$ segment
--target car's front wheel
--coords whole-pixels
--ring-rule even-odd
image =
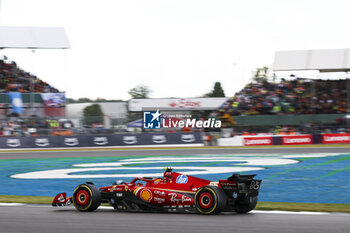
[[[82,211],[93,211],[97,209],[100,206],[101,202],[101,195],[99,189],[95,186],[91,184],[81,184],[74,190],[72,199],[74,205],[77,210]]]

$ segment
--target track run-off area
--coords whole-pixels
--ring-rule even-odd
[[[168,232],[175,233],[182,232],[191,233],[189,232],[204,233],[220,232],[271,233],[301,233],[342,233],[349,232],[349,224],[350,214],[336,213],[303,213],[287,212],[253,211],[250,213],[241,215],[235,214],[228,214],[210,215],[165,213],[161,214],[155,213],[127,213],[117,212],[108,207],[103,207],[93,212],[77,212],[74,207],[56,208],[44,205],[6,206],[0,206],[0,232],[17,232],[36,233],[40,232],[61,233],[71,233],[90,232],[103,233],[118,232],[122,233],[127,232],[161,233]]]
[[[87,181],[92,181],[98,186],[110,185],[115,179],[129,181],[136,176],[161,176],[165,167],[172,167],[177,171],[212,180],[226,178],[233,173],[254,174],[263,181],[258,201],[293,202],[324,203],[333,203],[350,204],[350,147],[328,147],[326,148],[258,148],[236,149],[230,148],[166,149],[132,149],[80,150],[20,151],[0,151],[0,195],[20,195],[51,196],[66,191],[70,196],[76,186]],[[246,215],[226,214],[211,216],[190,214],[119,213],[110,208],[103,207],[92,213],[77,212],[73,207],[59,208],[43,205],[30,205],[0,204],[0,232],[109,232],[113,231],[122,232],[276,232],[350,232],[350,214],[334,213],[306,213],[255,211]]]

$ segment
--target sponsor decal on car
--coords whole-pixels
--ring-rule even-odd
[[[142,189],[140,193],[140,198],[145,201],[148,202],[150,202],[152,198],[152,192],[148,189]]]
[[[161,179],[156,179],[154,182],[154,184],[156,184],[160,183]]]
[[[237,183],[235,182],[230,183],[232,182],[220,182],[220,185],[223,186],[237,186]]]
[[[261,181],[255,180],[251,181],[251,183],[249,189],[252,190],[259,190]]]
[[[66,199],[62,193],[59,198],[57,200],[60,202],[65,202]]]
[[[117,187],[115,184],[114,186],[110,187],[112,188],[106,189],[111,192],[116,191],[123,191],[124,189],[124,187]]]
[[[178,203],[183,203],[188,201],[192,201],[192,199],[183,195],[175,193],[169,193],[168,196],[170,196],[170,201],[173,203],[180,204]]]
[[[209,185],[214,186],[218,186],[219,182],[210,182]]]
[[[176,182],[176,183],[181,184],[186,184],[188,181],[188,177],[185,175],[181,175],[177,177]]]
[[[153,200],[158,203],[160,204],[165,202],[165,198],[154,197]]]
[[[165,196],[165,192],[164,191],[154,190],[154,194],[156,194],[160,196]]]

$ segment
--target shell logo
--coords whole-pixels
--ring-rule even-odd
[[[152,195],[151,191],[147,189],[143,189],[140,194],[141,199],[142,199],[147,202],[151,200],[152,196]]]

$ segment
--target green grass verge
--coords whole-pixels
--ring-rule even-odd
[[[301,211],[324,212],[339,212],[350,213],[350,204],[334,204],[312,203],[303,203],[281,202],[259,202],[255,210],[273,210],[296,211]],[[38,204],[51,204],[54,197],[31,196],[27,196],[5,195],[0,195],[0,202],[5,203],[15,203]]]
[[[26,196],[8,195],[0,195],[0,202],[5,203],[17,203],[36,204],[51,204],[53,200],[54,197],[40,196]]]
[[[303,203],[283,202],[258,202],[258,204],[256,208],[256,210],[275,210],[296,211],[303,211],[322,212],[339,212],[350,213],[350,204],[335,204],[313,203]]]

